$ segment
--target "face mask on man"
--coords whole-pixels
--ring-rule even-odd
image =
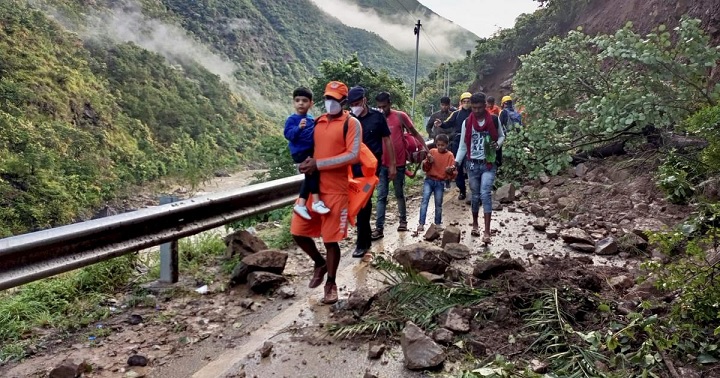
[[[353,114],[357,116],[361,115],[364,110],[364,106],[362,105],[358,105],[360,106],[354,106],[350,107],[351,110]]]
[[[328,113],[332,115],[335,115],[341,112],[342,108],[341,104],[336,100],[330,99],[326,99],[325,102],[325,109],[326,107]]]

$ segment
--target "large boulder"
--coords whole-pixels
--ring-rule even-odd
[[[587,244],[593,245],[596,243],[589,234],[583,230],[579,228],[571,228],[562,230],[559,234],[560,238],[562,238],[564,242],[572,244],[572,243]]]
[[[231,285],[239,284],[247,282],[247,277],[251,272],[258,271],[264,271],[282,275],[286,265],[288,257],[287,253],[276,250],[265,250],[254,254],[244,257],[236,266],[232,273],[230,281]]]
[[[269,290],[277,287],[287,282],[286,278],[281,275],[276,274],[268,272],[259,271],[255,271],[250,273],[247,278],[249,287],[257,293],[263,293]]]
[[[480,261],[476,264],[473,271],[473,275],[479,279],[489,279],[512,270],[524,272],[525,269],[520,262],[514,259],[506,259],[494,258],[488,260]]]
[[[443,274],[449,265],[449,261],[444,256],[444,249],[429,243],[422,242],[401,247],[396,250],[393,257],[401,265],[406,268],[410,268],[418,272],[426,271],[435,274]]]
[[[506,184],[501,187],[496,191],[495,196],[495,200],[501,203],[510,203],[515,201],[515,195],[516,189],[513,184]]]
[[[438,367],[445,361],[446,357],[445,353],[442,348],[429,337],[417,326],[408,320],[403,330],[401,336],[401,345],[404,356],[405,367],[411,370],[420,370]]]
[[[267,250],[268,248],[264,241],[249,232],[245,230],[241,230],[228,235],[224,239],[226,246],[225,258],[229,259],[237,255],[245,257],[264,250]]]
[[[449,226],[444,230],[442,240],[441,246],[444,247],[450,243],[460,243],[461,237],[461,232],[459,228],[454,226]]]
[[[437,228],[435,224],[431,224],[428,228],[423,238],[427,241],[433,241],[439,239],[441,236],[440,230]]]

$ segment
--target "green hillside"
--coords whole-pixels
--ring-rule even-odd
[[[232,94],[227,85],[201,67],[188,63],[181,67],[172,67],[160,56],[131,44],[114,44],[107,41],[84,42],[23,2],[13,0],[0,3],[0,210],[0,236],[67,223],[82,216],[123,188],[172,174],[196,179],[221,167],[237,164],[243,149],[272,123],[240,98]]]

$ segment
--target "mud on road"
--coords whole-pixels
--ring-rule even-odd
[[[58,335],[56,339],[37,348],[35,355],[25,361],[0,368],[0,375],[11,377],[43,377],[64,361],[86,362],[92,369],[84,377],[239,377],[244,375],[262,377],[361,377],[367,372],[383,377],[420,377],[425,375],[405,369],[403,354],[396,338],[381,339],[389,347],[379,360],[367,358],[369,339],[338,340],[330,336],[323,326],[338,321],[338,314],[320,303],[323,288],[307,289],[313,263],[298,249],[290,249],[284,276],[288,279],[287,290],[278,290],[268,295],[257,295],[243,285],[228,289],[226,277],[219,278],[204,295],[194,292],[195,282],[181,282],[174,293],[155,295],[149,306],[123,307],[130,296],[120,295],[107,306],[115,308],[115,315],[74,335]],[[576,226],[599,232],[599,221],[574,207],[573,213],[567,213],[567,206],[557,210],[557,198],[585,196],[581,188],[593,188],[593,180],[605,180],[597,171],[595,176],[565,177],[526,189],[522,199],[506,205],[494,213],[494,236],[492,244],[486,246],[469,234],[469,205],[457,201],[455,191],[446,192],[443,211],[445,225],[457,224],[462,231],[461,243],[470,248],[470,259],[453,261],[451,267],[471,277],[476,262],[507,253],[526,267],[526,272],[508,272],[502,276],[500,293],[486,302],[485,322],[473,322],[473,328],[467,337],[482,340],[487,355],[520,353],[529,343],[521,337],[522,322],[515,311],[531,293],[545,287],[567,287],[577,291],[579,298],[596,298],[590,301],[578,301],[575,316],[592,321],[598,298],[618,299],[630,288],[610,285],[616,277],[627,276],[632,286],[634,267],[642,260],[628,256],[601,256],[576,252],[561,240],[548,238],[548,233],[535,228],[537,210],[532,204],[540,204],[549,228]],[[337,279],[342,301],[356,288],[365,287],[377,290],[384,286],[383,276],[368,263],[351,257],[355,239],[353,233],[342,245],[343,256]],[[396,213],[390,208],[388,214],[386,237],[373,244],[373,253],[389,259],[398,247],[421,241],[422,235],[414,236],[412,232],[397,233],[394,229]],[[462,367],[463,349],[449,345],[450,360],[444,365],[444,373],[455,372]],[[416,226],[420,197],[409,195],[408,202],[410,226]],[[147,367],[129,367],[128,358],[135,354],[146,356],[149,362]],[[628,184],[604,183],[619,189],[614,197],[631,200],[620,188]],[[268,341],[275,344],[266,358],[261,357],[260,349]],[[538,192],[547,187],[552,189],[553,195],[544,200]],[[615,228],[602,224],[606,236]],[[653,198],[659,212],[662,200]],[[632,213],[633,203],[625,215]],[[471,285],[483,284],[470,280]]]

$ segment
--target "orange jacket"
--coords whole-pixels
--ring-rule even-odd
[[[446,168],[455,166],[455,157],[449,150],[444,153],[440,153],[437,148],[431,149],[429,154],[433,159],[433,164],[429,163],[427,159],[423,162],[423,169],[426,173],[427,177],[437,181],[451,180],[455,178],[457,174],[457,170],[451,174],[446,173]]]

